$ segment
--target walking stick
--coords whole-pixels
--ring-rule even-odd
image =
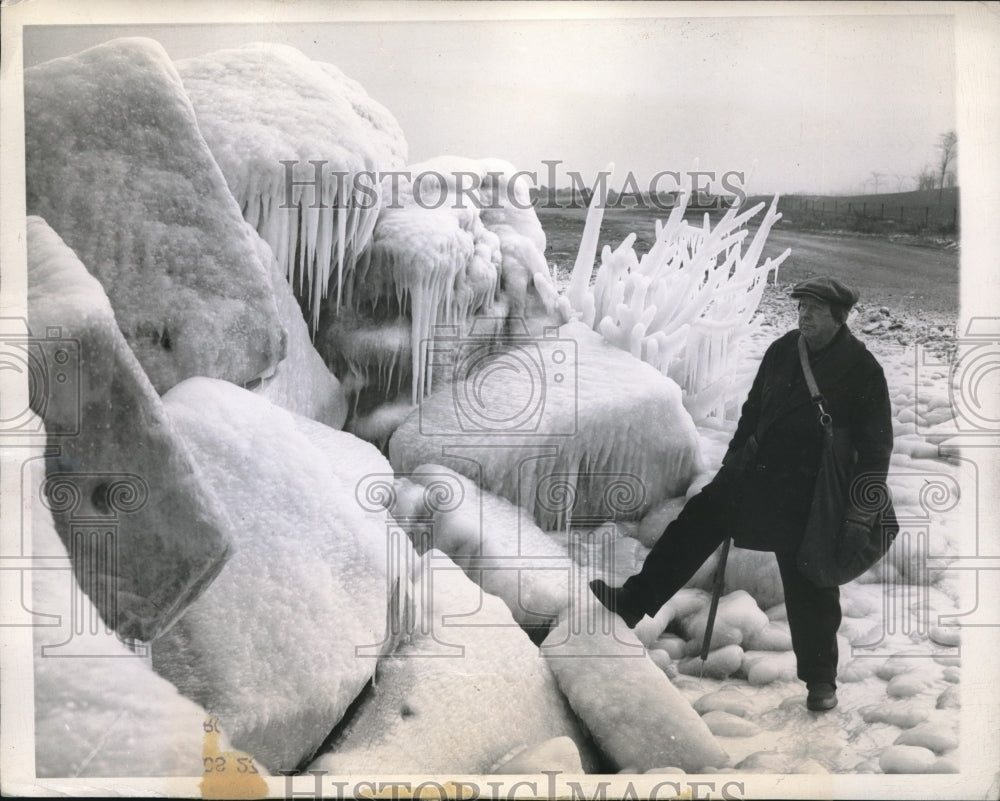
[[[719,559],[714,579],[713,592],[700,656],[701,660],[701,676],[703,677],[705,665],[709,652],[716,614],[724,583],[724,574],[730,548],[731,540],[728,536],[722,545]]]

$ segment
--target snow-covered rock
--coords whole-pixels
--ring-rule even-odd
[[[523,346],[480,358],[470,375],[424,400],[419,411],[402,424],[389,442],[390,462],[403,474],[426,462],[442,463],[481,483],[483,487],[531,511],[539,525],[546,529],[564,528],[570,516],[595,521],[641,518],[654,504],[680,493],[701,468],[697,431],[682,404],[678,386],[650,366],[624,355],[578,322],[560,327],[557,336],[526,341]]]
[[[38,615],[52,615],[56,625],[34,626],[34,690],[35,772],[40,777],[201,776],[203,739],[208,714],[153,671],[148,658],[132,652],[116,637],[93,632],[88,624],[78,628],[72,614],[75,607],[81,621],[93,620],[97,613],[68,568],[63,570],[43,569],[32,571],[31,610]],[[38,504],[33,509],[32,549],[37,556],[66,558],[66,552],[55,531],[50,513]]]
[[[396,169],[405,164],[406,146],[401,130],[391,114],[334,66],[311,60],[290,45],[256,43],[177,61],[177,66],[203,134],[244,216],[270,246],[291,285],[310,312],[309,321],[315,332],[323,299],[331,289],[338,304],[357,259],[369,242],[379,209],[380,187],[376,173]]]
[[[729,760],[704,722],[661,670],[645,657],[639,641],[620,621],[606,610],[584,586],[579,596],[544,641],[542,648],[562,691],[605,755],[618,766],[637,772],[664,766],[678,766],[689,772],[697,772],[706,767],[724,765]]]
[[[745,718],[751,717],[754,706],[753,699],[742,691],[731,687],[727,687],[706,694],[696,700],[693,706],[696,711],[703,716],[710,712],[717,711],[722,711],[734,716]]]
[[[238,553],[182,619],[154,645],[154,667],[178,688],[220,718],[234,745],[254,755],[271,770],[294,768],[317,749],[374,672],[377,656],[393,646],[387,624],[390,611],[398,618],[400,607],[389,603],[407,597],[408,577],[389,564],[389,522],[381,505],[361,506],[356,486],[373,464],[389,475],[388,464],[375,460],[372,446],[328,428],[335,456],[300,431],[303,425],[317,437],[323,425],[295,417],[252,392],[212,379],[189,379],[168,392],[163,402],[174,424],[188,442],[208,482],[233,519]],[[399,559],[414,561],[404,536]]]
[[[543,624],[550,621],[569,605],[571,577],[575,571],[565,548],[539,529],[527,513],[504,499],[478,489],[472,481],[450,469],[436,465],[421,465],[407,477],[425,486],[430,494],[445,493],[450,500],[438,504],[433,516],[433,546],[448,554],[471,578],[488,592],[504,600],[516,620],[523,625]]]
[[[364,696],[357,711],[332,744],[331,751],[317,758],[309,769],[326,770],[334,774],[484,774],[527,743],[552,741],[547,749],[520,755],[526,766],[541,769],[562,769],[572,746],[579,767],[582,749],[585,763],[593,770],[594,761],[579,727],[539,651],[515,623],[503,602],[476,587],[441,551],[432,550],[423,555],[417,592],[428,601],[408,642],[380,662],[373,689]]]
[[[150,39],[129,38],[107,42],[70,57],[53,60],[24,70],[27,211],[44,217],[106,289],[119,326],[157,391],[161,393],[188,376],[205,375],[244,384],[272,371],[286,347],[267,272],[201,131],[178,74],[161,46]]]
[[[776,560],[773,553],[765,551],[754,551],[731,546],[726,566],[724,587],[727,592],[742,590],[751,595],[763,610],[783,602],[784,598],[783,586]],[[720,552],[716,550],[692,577],[687,586],[708,590],[712,590]]]
[[[77,578],[108,624],[124,638],[148,641],[169,626],[212,580],[229,556],[232,539],[229,518],[210,489],[187,447],[166,415],[160,399],[121,334],[104,289],[43,219],[28,217],[28,324],[38,343],[35,354],[46,373],[37,375],[32,404],[44,421],[50,445],[60,450],[46,461],[47,475],[42,500],[54,514],[57,531],[73,556]],[[115,528],[114,553],[106,553],[93,533],[94,525]]]

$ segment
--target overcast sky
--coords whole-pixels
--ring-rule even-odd
[[[25,66],[73,52],[114,37],[141,35],[157,39],[172,57],[179,58],[263,39],[294,45],[311,57],[336,63],[394,113],[406,134],[413,163],[435,155],[498,156],[539,174],[539,183],[547,182],[542,160],[561,160],[560,178],[572,168],[589,180],[609,162],[616,162],[616,186],[630,170],[644,183],[658,170],[688,170],[696,157],[701,170],[748,171],[756,161],[751,191],[858,192],[874,171],[882,174],[879,191],[896,191],[899,177],[911,178],[934,159],[938,135],[955,127],[955,48],[952,20],[945,16],[903,16],[730,17],[726,18],[301,24],[281,25],[32,27],[24,30]]]

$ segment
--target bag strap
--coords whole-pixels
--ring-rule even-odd
[[[797,344],[800,361],[806,382],[812,401],[817,407],[819,414],[819,421],[822,426],[826,427],[832,425],[832,418],[823,406],[824,398],[819,389],[809,363],[807,348],[805,338],[800,335]]]

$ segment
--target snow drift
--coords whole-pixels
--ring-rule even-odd
[[[149,39],[120,39],[27,69],[24,75],[27,212],[43,216],[105,288],[123,334],[156,390],[161,393],[188,376],[203,375],[243,384],[272,371],[285,349],[268,276],[222,175],[202,137],[184,87],[161,45]]]

